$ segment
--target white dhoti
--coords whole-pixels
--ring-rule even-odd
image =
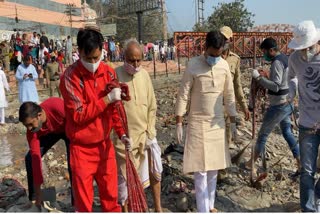
[[[142,185],[144,189],[150,186],[149,170],[153,176],[157,181],[161,181],[161,175],[163,170],[161,158],[161,150],[157,142],[157,141],[156,137],[152,140],[147,140],[145,149],[150,151],[150,166],[148,163],[148,152],[144,152],[144,157],[141,162],[139,167],[138,172]],[[119,170],[118,175],[118,193],[119,203],[123,206],[128,197],[126,178],[123,176],[121,170]]]
[[[214,209],[215,197],[218,170],[213,170],[212,171],[202,172],[194,172],[195,188],[196,196],[197,212],[205,213],[210,212],[210,210]]]
[[[0,110],[0,124],[4,124],[5,122],[5,111],[3,107],[1,107]]]

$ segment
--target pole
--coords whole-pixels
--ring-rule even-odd
[[[15,15],[16,13],[15,22],[15,29],[17,29],[18,17],[17,8],[16,4],[15,7]],[[17,30],[17,31],[18,31],[19,30]]]
[[[188,44],[187,48],[188,46],[188,53],[187,51],[188,55],[188,62],[190,59],[190,41],[189,37],[187,37],[188,41],[187,45]]]
[[[180,60],[180,52],[179,48],[177,48],[177,53],[178,61],[178,65],[179,75],[181,73]]]
[[[161,0],[162,12],[162,24],[163,40],[166,41],[168,40],[167,25],[167,13],[166,9],[165,0]]]
[[[198,14],[197,12],[198,23],[200,27],[201,24],[200,19],[200,0],[197,0],[198,4],[197,5]]]
[[[195,26],[198,22],[198,9],[197,0],[195,0]]]
[[[71,42],[73,37],[72,33],[73,23],[72,17],[73,13],[73,7],[74,7],[76,6],[72,3],[68,3],[67,6],[68,7],[66,12],[69,17],[70,28],[70,32]]]
[[[156,79],[156,64],[155,60],[154,49],[152,49],[153,53],[153,58],[154,72],[154,79]]]
[[[167,57],[165,60],[166,73],[166,77],[168,77],[168,68]]]
[[[71,39],[73,37],[72,34],[72,4],[69,4],[69,14],[70,28],[70,33]]]
[[[142,26],[142,16],[143,12],[142,11],[138,11],[137,13],[138,23],[138,42],[141,42],[142,40],[142,33],[143,35],[142,29],[143,31]]]
[[[255,68],[256,62],[256,54],[257,50],[255,49],[257,49],[256,45],[257,47],[256,42],[256,37],[253,37],[253,41],[254,45],[253,43],[254,47],[254,51],[253,55],[254,53],[253,60],[253,68]]]

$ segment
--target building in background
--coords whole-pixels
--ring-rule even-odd
[[[61,38],[65,38],[68,34],[75,38],[79,28],[84,26],[83,10],[81,4],[81,0],[0,0],[0,40],[10,40],[11,34],[16,31],[27,32],[33,32],[35,31],[39,33],[45,31],[47,36],[52,39]]]

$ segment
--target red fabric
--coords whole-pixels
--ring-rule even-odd
[[[46,135],[50,133],[57,133],[57,134],[65,132],[65,117],[64,104],[62,99],[53,97],[49,98],[42,103],[40,105],[46,114],[46,122],[42,124],[42,128],[38,132],[34,133],[28,130],[26,134],[29,146],[32,159],[32,164],[34,183],[37,184],[42,184],[43,182],[42,167],[40,147],[40,137]]]
[[[14,40],[16,40],[16,44],[20,45],[20,44],[22,41],[23,40],[19,37],[15,37],[17,38]]]
[[[30,51],[29,46],[27,45],[23,45],[22,48],[22,53],[23,57],[27,57],[26,56]]]
[[[129,90],[128,86],[124,83],[118,83],[120,82],[116,79],[114,79],[106,85],[106,91],[107,93],[111,92],[111,90],[118,87],[119,88],[121,88],[121,99],[127,101],[131,100],[130,99]],[[121,125],[123,128],[127,137],[129,137],[129,133],[127,119],[126,114],[122,101],[117,101],[114,103],[116,111],[118,112]]]
[[[96,180],[99,190],[99,194],[102,210],[102,212],[120,212],[121,209],[118,203],[118,191],[117,168],[114,148],[113,145],[108,142],[104,142],[97,145],[87,145],[85,146],[73,144],[70,145],[70,161],[72,172],[72,185],[76,212],[92,212],[93,194],[94,196],[93,183],[93,179]]]
[[[104,49],[108,51],[109,47],[108,46],[108,42],[104,42]]]
[[[116,77],[114,70],[105,63],[101,62],[95,74],[93,74],[85,69],[81,63],[81,61],[77,61],[65,71],[61,79],[60,85],[60,89],[65,102],[66,118],[66,133],[69,139],[71,139],[71,143],[82,144],[84,145],[106,141],[111,143],[110,136],[111,129],[114,128],[120,138],[125,132],[121,125],[119,116],[113,104],[106,106],[106,105],[103,99],[107,94],[105,90],[106,84]]]
[[[114,79],[106,85],[106,93],[112,92],[111,91],[111,90],[118,87],[119,88],[121,88],[121,99],[124,101],[130,101],[131,98],[130,97],[128,85],[124,83],[120,83],[117,79]]]
[[[64,58],[63,54],[58,54],[57,61],[62,63]]]

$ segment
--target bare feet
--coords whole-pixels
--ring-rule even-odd
[[[210,213],[218,213],[218,210],[215,208],[214,208],[210,210]]]

